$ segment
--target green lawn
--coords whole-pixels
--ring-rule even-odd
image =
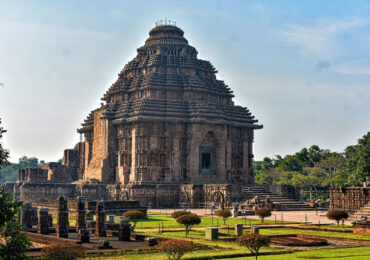
[[[298,251],[270,255],[260,256],[259,255],[258,259],[263,260],[283,260],[290,259],[294,260],[313,259],[330,259],[334,260],[338,259],[359,260],[365,260],[369,259],[370,255],[370,247],[352,247],[348,248],[340,248],[332,249],[328,248],[322,249],[314,249]],[[222,250],[200,250],[197,251],[186,253],[182,259],[194,259],[207,256],[208,257],[216,256],[219,257],[226,257],[220,259],[233,259],[237,260],[248,259],[255,259],[255,256],[247,256],[231,258],[232,254],[249,253],[244,251],[231,251],[233,252]],[[104,257],[92,258],[90,259],[105,260],[111,259],[126,260],[143,260],[156,259],[161,260],[167,259],[163,253],[146,253],[144,254],[136,254],[124,256],[118,256]],[[265,248],[261,252],[268,252]]]
[[[352,248],[347,248],[325,249],[314,249],[297,252],[290,254],[273,255],[265,256],[261,256],[257,259],[264,260],[280,260],[293,259],[291,260],[298,259],[300,260],[305,259],[329,259],[334,260],[338,259],[359,260],[366,260],[370,259],[370,247],[356,247]],[[253,257],[243,257],[239,258],[232,258],[236,260],[247,259],[256,259]],[[222,258],[225,259],[230,259],[228,258]]]
[[[146,228],[158,228],[158,226],[163,224],[163,228],[170,228],[181,227],[176,221],[175,219],[171,218],[170,214],[160,213],[148,213],[148,219],[144,219],[138,222],[137,227],[145,229]],[[200,227],[204,227],[217,226],[217,224],[223,226],[224,224],[222,218],[215,216],[214,217],[208,216],[202,216],[202,222],[196,226]],[[237,224],[243,224],[247,225],[251,224],[252,225],[261,224],[261,221],[257,219],[239,218],[228,218],[225,225],[233,226]],[[275,224],[275,221],[265,220],[263,224]],[[115,222],[119,221],[118,217],[116,217]],[[276,224],[281,224],[281,221],[277,221]],[[285,224],[290,223],[295,223],[293,222],[284,222]]]
[[[232,241],[223,240],[234,236],[234,230],[219,229],[219,241],[205,240],[205,232],[204,227],[211,226],[217,226],[217,219],[219,225],[223,226],[223,219],[215,216],[212,224],[212,217],[202,217],[202,221],[200,225],[195,226],[187,238],[185,235],[184,228],[171,218],[169,214],[161,213],[150,213],[148,218],[137,223],[136,232],[145,233],[146,235],[160,237],[184,240],[188,240],[210,247],[187,253],[183,259],[196,259],[200,257],[217,257],[217,259],[229,259],[234,256],[234,259],[256,259],[250,253],[247,248],[239,246]],[[365,246],[363,247],[354,247],[330,249],[332,248],[318,249],[308,248],[304,250],[291,248],[285,249],[270,247],[261,250],[272,255],[260,256],[259,259],[277,259],[275,260],[297,259],[370,259],[370,247]],[[344,233],[319,230],[314,230],[294,229],[285,227],[281,228],[266,228],[260,229],[260,233],[266,235],[300,234],[358,239],[370,240],[370,235],[361,235],[350,233]],[[130,252],[125,255],[115,256],[96,257],[90,258],[103,260],[112,259],[130,259],[135,260],[162,259],[166,259],[165,254],[156,252],[145,251],[147,252]],[[255,225],[261,223],[260,220],[239,218],[228,218],[226,225],[234,226],[236,224],[250,224]],[[275,221],[265,221],[265,224],[275,224]],[[335,229],[338,227],[332,226],[323,226],[323,228],[331,228]],[[160,234],[158,231],[159,225],[164,228]],[[120,218],[116,217],[114,221],[118,222]],[[249,228],[244,231],[249,233]],[[345,230],[351,227],[345,226]]]
[[[370,240],[370,235],[365,235],[349,233],[344,233],[327,231],[311,230],[296,229],[284,228],[274,228],[270,229],[260,229],[260,233],[266,235],[272,235],[293,234],[299,234],[314,235],[319,236],[336,237],[358,239]]]

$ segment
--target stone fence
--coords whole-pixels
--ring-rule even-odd
[[[340,188],[330,188],[330,209],[345,210],[351,213],[359,210],[366,204],[370,202],[370,187],[344,187]]]
[[[103,201],[104,207],[106,214],[119,215],[129,210],[140,210],[146,212],[148,207],[141,207],[139,201]],[[58,201],[56,200],[52,201],[44,202],[33,202],[33,206],[41,207],[49,209],[49,213],[53,215],[53,217],[57,217]],[[78,203],[78,199],[67,199],[67,205],[69,213],[69,218],[73,219],[77,218]],[[87,211],[87,216],[90,217],[96,214],[96,209],[97,201],[85,201],[85,208]]]

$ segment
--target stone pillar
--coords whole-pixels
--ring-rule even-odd
[[[56,236],[59,237],[64,238],[68,238],[68,212],[67,201],[66,201],[64,196],[59,196],[58,199],[58,206],[57,217]]]
[[[81,228],[78,232],[78,236],[79,240],[83,243],[87,243],[91,242],[89,240],[90,237],[89,234],[89,230],[85,228]]]
[[[218,240],[218,228],[212,227],[206,227],[205,230],[205,238],[211,240]]]
[[[239,237],[239,236],[243,235],[243,224],[236,224],[235,227],[235,235]]]
[[[47,234],[49,233],[48,218],[48,208],[40,208],[38,214],[38,233],[43,234]]]
[[[131,229],[131,224],[130,224],[128,219],[125,218],[121,219],[119,226],[118,239],[118,240],[123,241],[130,241]]]
[[[80,232],[78,231],[83,228],[86,229],[86,216],[85,201],[85,197],[81,196],[78,196],[77,198],[78,202],[77,209],[77,215],[76,228],[76,232]]]
[[[259,234],[259,227],[253,226],[252,225],[251,232],[252,233]]]
[[[48,214],[48,225],[49,227],[53,227],[53,218],[52,214]]]
[[[104,207],[104,203],[103,201],[99,201],[97,202],[96,213],[96,223],[95,232],[95,236],[100,237],[106,237],[106,215]]]
[[[22,208],[21,216],[20,218],[20,222],[23,228],[24,229],[28,228],[32,228],[32,204],[30,203],[26,203]]]
[[[21,211],[19,215],[19,223],[22,227],[23,231],[24,230],[27,228],[26,217],[26,205],[28,204],[26,204],[22,206]]]

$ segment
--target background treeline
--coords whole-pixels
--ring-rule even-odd
[[[364,181],[366,176],[370,176],[370,132],[358,140],[357,144],[346,147],[343,153],[332,152],[327,149],[322,149],[316,145],[303,149],[295,154],[282,157],[278,155],[273,158],[266,157],[261,161],[256,161],[254,164],[255,182],[259,184],[266,184],[270,185],[279,184],[288,184],[299,188],[303,191],[308,193],[310,198],[316,197],[326,198],[324,194],[328,191],[330,187],[361,186]]]
[[[28,157],[24,156],[20,158],[19,159],[18,163],[9,163],[4,166],[0,169],[0,175],[2,178],[0,179],[0,183],[9,182],[13,182],[17,180],[18,176],[18,172],[20,169],[31,168],[41,168],[45,163],[42,159],[39,163],[39,161],[37,158],[33,157]]]
[[[319,197],[323,194],[328,191],[329,187],[352,186],[361,186],[366,176],[370,176],[370,132],[358,140],[357,144],[346,148],[343,153],[332,152],[327,149],[322,149],[316,145],[303,149],[295,154],[282,157],[278,155],[273,158],[266,157],[261,161],[255,161],[254,166],[255,179],[256,183],[272,185],[277,184],[289,184],[295,186],[308,193],[310,197]],[[37,158],[24,156],[16,163],[9,163],[0,170],[0,183],[16,181],[18,176],[18,170],[26,168],[33,168],[42,167],[45,163],[42,159],[40,162]]]

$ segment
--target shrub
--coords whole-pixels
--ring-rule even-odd
[[[185,230],[186,238],[191,229],[194,225],[197,225],[201,223],[201,219],[198,215],[194,214],[186,214],[188,215],[183,215],[179,217],[176,219],[177,223],[181,224],[185,226]]]
[[[124,218],[125,217],[134,223],[131,227],[131,231],[134,231],[135,228],[137,223],[140,219],[146,218],[146,214],[143,212],[138,210],[134,210],[132,211],[128,211],[123,213]]]
[[[176,219],[181,216],[184,215],[190,214],[192,213],[187,211],[181,210],[177,211],[175,211],[171,213],[171,217],[175,219]]]
[[[46,260],[74,260],[81,257],[85,256],[86,251],[84,247],[70,242],[66,242],[62,243],[57,243],[53,244],[50,246],[45,247],[42,249],[42,253]]]
[[[349,216],[347,212],[343,210],[330,210],[326,215],[328,219],[333,220],[335,220],[338,226],[339,226],[339,221],[343,219],[343,220],[348,218]]]
[[[1,229],[0,238],[3,238],[4,245],[0,243],[0,259],[5,259],[9,260],[13,259],[15,260],[28,259],[27,254],[28,248],[32,245],[24,233],[21,233],[21,226],[17,223],[11,221],[6,223],[4,228]]]
[[[255,257],[256,260],[257,260],[260,248],[269,246],[270,242],[270,241],[269,237],[262,235],[254,233],[250,233],[240,236],[237,240],[237,242],[239,245],[247,247]]]
[[[189,241],[183,240],[166,240],[157,245],[156,248],[166,253],[167,258],[170,260],[178,260],[187,252],[192,250],[196,247],[194,243]]]
[[[230,210],[219,210],[215,212],[217,216],[222,217],[224,222],[224,225],[226,225],[226,221],[228,217],[229,218],[232,214]]]
[[[255,215],[257,215],[261,218],[261,222],[264,223],[264,218],[267,217],[271,216],[271,210],[270,210],[267,208],[261,208],[256,210],[255,211]]]

